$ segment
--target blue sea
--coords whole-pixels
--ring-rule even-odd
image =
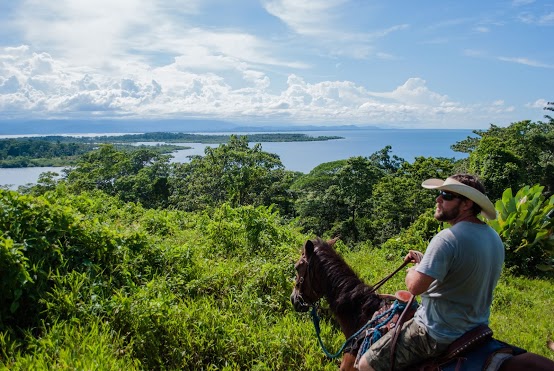
[[[328,131],[308,131],[300,132],[312,136],[339,136],[345,139],[325,141],[303,142],[275,142],[261,143],[264,151],[277,154],[281,160],[286,169],[306,173],[310,172],[316,166],[323,163],[358,156],[367,157],[389,145],[393,148],[390,153],[411,162],[417,157],[440,157],[460,159],[468,155],[452,151],[450,146],[461,140],[474,135],[472,130],[424,129],[358,129],[360,130]],[[54,171],[59,173],[61,168],[45,168],[0,169],[0,185],[11,185],[14,190],[17,186],[35,182],[43,171]],[[173,162],[187,162],[190,155],[203,155],[206,146],[216,147],[217,145],[209,145],[197,143],[180,143],[193,148],[186,150],[175,151]],[[243,136],[248,133],[238,133]]]

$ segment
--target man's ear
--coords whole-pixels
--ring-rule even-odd
[[[463,200],[463,207],[464,211],[467,210],[471,210],[473,208],[474,202],[474,201],[468,198],[467,198]]]

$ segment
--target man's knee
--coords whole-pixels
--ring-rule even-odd
[[[371,366],[367,360],[368,359],[364,356],[362,356],[359,363],[358,370],[361,371],[374,371],[374,370]]]

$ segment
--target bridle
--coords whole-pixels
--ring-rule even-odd
[[[305,266],[304,273],[300,275],[297,268],[297,276],[295,282],[295,286],[297,293],[297,298],[301,307],[308,309],[315,306],[316,306],[318,301],[323,295],[318,293],[310,283],[309,288],[310,291],[308,296],[314,298],[318,298],[312,302],[307,301],[303,296],[309,293],[304,292],[304,283],[307,282],[305,278],[308,278],[308,282],[314,282],[311,275],[313,270],[309,268],[313,267],[310,263],[312,257],[308,258],[303,254],[302,258],[297,264],[297,266]]]
[[[374,324],[371,320],[369,321],[345,341],[339,350],[334,355],[328,352],[323,343],[320,336],[319,317],[317,313],[318,302],[323,295],[318,293],[311,285],[309,286],[311,297],[318,298],[313,302],[309,302],[304,299],[304,284],[308,277],[312,283],[311,277],[312,271],[310,261],[314,254],[308,258],[303,254],[301,260],[297,263],[297,267],[305,264],[305,268],[301,276],[298,268],[295,282],[295,286],[297,293],[297,299],[301,307],[307,310],[311,309],[312,322],[313,322],[319,343],[327,357],[331,358],[335,358],[339,356],[350,342],[357,338],[364,330]],[[416,298],[412,295],[402,311],[397,324],[393,330],[394,332],[391,353],[391,371],[394,367],[394,355],[398,336],[405,319],[406,314]],[[396,270],[381,280],[372,287],[371,293],[375,293],[382,285],[407,265],[410,261],[404,261]]]

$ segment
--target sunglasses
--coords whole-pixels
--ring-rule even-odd
[[[439,196],[440,196],[446,201],[450,201],[456,198],[465,199],[465,197],[464,196],[452,193],[442,190],[440,191],[439,192]]]

